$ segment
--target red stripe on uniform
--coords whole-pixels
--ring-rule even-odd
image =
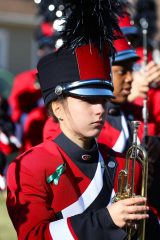
[[[70,218],[67,218],[67,221],[68,227],[72,235],[75,240],[78,240],[78,238],[73,229],[71,223]]]
[[[120,134],[120,131],[119,130],[115,128],[110,124],[106,121],[105,122],[105,123],[98,138],[98,142],[106,145],[111,148],[113,148],[113,147],[115,144]],[[111,133],[113,134],[110,134]]]

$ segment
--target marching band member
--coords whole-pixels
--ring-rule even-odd
[[[7,177],[8,192],[7,201],[8,210],[19,240],[26,239],[38,240],[81,239],[85,240],[110,239],[122,240],[127,238],[127,233],[123,227],[130,225],[130,220],[137,221],[148,218],[146,202],[146,198],[140,197],[128,198],[111,204],[111,199],[117,189],[116,183],[119,170],[124,167],[125,159],[117,153],[109,153],[104,145],[97,144],[95,139],[99,134],[105,121],[106,105],[107,101],[113,97],[113,87],[111,81],[110,59],[109,54],[113,37],[113,29],[117,28],[115,14],[117,2],[106,1],[101,3],[85,2],[79,2],[77,7],[72,3],[67,2],[68,18],[64,23],[65,27],[63,36],[64,44],[60,50],[41,59],[38,65],[38,74],[45,104],[52,114],[59,122],[61,131],[58,136],[39,145],[29,150],[17,158],[9,167]],[[141,174],[141,167],[136,163],[135,189],[137,193]]]
[[[10,111],[9,104],[6,98],[2,96],[0,96],[0,190],[5,190],[6,188],[6,183],[5,179],[6,169],[8,165],[9,164],[7,159],[9,155],[15,152],[19,151],[20,147],[21,149],[21,144],[17,138],[15,134],[15,125],[10,116]]]
[[[33,69],[22,72],[15,77],[9,101],[11,108],[11,112],[12,120],[15,122],[17,130],[17,135],[20,140],[22,144],[21,152],[27,150],[31,147],[36,145],[42,142],[43,137],[42,136],[42,132],[43,126],[47,118],[47,115],[45,111],[44,104],[40,87],[37,76],[37,69]],[[40,26],[36,29],[35,33],[35,37],[37,41],[38,47],[37,51],[39,58],[48,54],[53,51],[54,47],[54,35],[55,33],[53,27],[53,23],[49,22],[42,22]],[[39,130],[35,136],[34,134],[34,140],[32,139],[33,135],[33,127],[36,123],[40,126]]]

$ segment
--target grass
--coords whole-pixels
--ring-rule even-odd
[[[12,224],[8,215],[5,202],[6,197],[6,193],[2,192],[0,192],[0,240],[16,240],[17,238],[16,233]]]

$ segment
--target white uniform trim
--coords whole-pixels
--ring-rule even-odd
[[[0,132],[0,140],[3,144],[8,145],[9,144],[9,140],[7,136],[2,132]]]
[[[110,206],[112,203],[112,199],[114,198],[115,194],[115,190],[113,189],[111,194],[110,201],[107,206]]]
[[[84,210],[88,208],[97,197],[99,194],[103,186],[103,178],[104,168],[101,167],[103,160],[101,155],[99,152],[99,161],[97,165],[97,169],[94,177],[91,182],[87,188],[79,198],[78,200],[66,208],[61,211],[63,218],[65,218],[73,216],[80,213],[84,212]]]
[[[129,133],[127,123],[125,118],[123,114],[121,112],[121,118],[122,130],[115,144],[112,148],[114,151],[122,153],[124,150],[125,149],[126,141],[129,137]]]
[[[74,239],[70,231],[67,223],[67,219],[61,219],[63,220],[54,221],[56,222],[51,222],[49,225],[49,229],[52,239],[57,240],[74,240]]]
[[[4,177],[0,175],[0,190],[5,190],[6,186],[5,178]]]
[[[97,169],[94,177],[89,185],[82,195],[80,196],[78,200],[66,208],[61,211],[64,219],[59,220],[54,222],[49,223],[49,229],[52,239],[57,240],[63,239],[64,240],[74,240],[74,238],[70,230],[67,222],[67,218],[77,214],[79,214],[85,211],[91,204],[96,198],[99,194],[103,186],[104,161],[99,151],[99,161],[97,165]],[[114,189],[113,188],[112,192],[109,205],[115,193]]]

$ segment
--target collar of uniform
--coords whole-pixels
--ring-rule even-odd
[[[98,150],[97,145],[95,140],[93,140],[92,146],[91,148],[86,150],[81,148],[76,144],[69,139],[64,133],[62,133],[54,139],[54,142],[60,146],[67,154],[73,161],[78,161],[82,162],[89,163],[97,162],[98,160]]]
[[[109,115],[116,116],[120,115],[120,105],[119,104],[115,104],[111,102],[108,102],[107,106],[107,110],[109,111],[107,111]]]

